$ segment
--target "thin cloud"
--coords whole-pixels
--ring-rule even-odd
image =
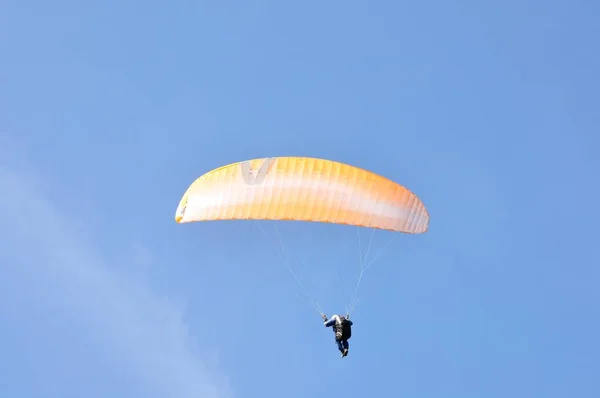
[[[233,396],[225,381],[207,367],[193,350],[194,339],[188,335],[188,328],[183,320],[181,308],[166,298],[153,293],[149,287],[141,281],[119,275],[103,258],[100,250],[78,230],[77,223],[69,220],[70,213],[85,218],[85,212],[93,211],[84,205],[68,213],[61,210],[52,200],[44,179],[5,163],[0,155],[0,235],[4,249],[8,248],[15,261],[0,260],[0,276],[5,272],[21,272],[29,283],[37,285],[50,292],[47,298],[53,301],[53,308],[60,308],[61,316],[69,317],[87,328],[103,346],[98,349],[112,350],[118,356],[125,373],[133,375],[138,382],[158,396],[181,398],[220,398]],[[145,262],[152,255],[144,248],[136,247],[139,254]]]

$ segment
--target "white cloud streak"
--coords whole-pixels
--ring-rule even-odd
[[[182,398],[220,398],[234,396],[226,383],[210,370],[192,349],[194,339],[189,336],[187,327],[182,318],[182,310],[171,301],[152,292],[149,286],[138,280],[121,276],[102,257],[101,250],[81,234],[76,223],[68,220],[70,214],[63,211],[39,188],[44,179],[7,165],[0,163],[0,231],[5,249],[9,247],[18,257],[15,263],[0,264],[0,276],[11,267],[20,267],[19,272],[26,273],[28,282],[40,284],[49,292],[62,314],[66,313],[93,333],[106,346],[98,348],[114,351],[126,373],[134,375],[137,383],[141,383],[159,397]],[[83,206],[72,213],[90,210]]]

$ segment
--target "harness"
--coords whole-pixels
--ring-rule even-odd
[[[334,327],[335,333],[335,337],[336,341],[341,341],[348,340],[351,336],[351,328],[350,324],[345,317],[340,317],[341,321],[340,323],[336,323]]]

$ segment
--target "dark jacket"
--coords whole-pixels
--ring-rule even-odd
[[[330,320],[324,322],[324,327],[332,327],[335,335],[336,340],[340,341],[344,341],[350,339],[352,334],[351,327],[354,324],[348,319],[343,316],[334,315]]]

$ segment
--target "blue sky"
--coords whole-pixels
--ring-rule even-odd
[[[0,5],[0,82],[0,397],[205,397],[308,397],[329,395],[475,398],[600,396],[599,222],[600,122],[598,26],[600,6],[591,1],[318,2],[248,1],[96,2],[7,0]],[[400,235],[364,277],[349,356],[341,361],[330,331],[325,329],[270,245],[251,221],[176,225],[173,216],[181,195],[195,178],[214,167],[250,158],[287,155],[323,157],[360,166],[392,178],[419,194],[431,213],[430,231],[422,235]],[[328,314],[341,311],[359,271],[356,228],[317,224],[278,223],[297,274]],[[391,233],[377,232],[373,248],[383,248]],[[274,237],[273,222],[260,224]],[[362,230],[363,246],[370,236]]]

